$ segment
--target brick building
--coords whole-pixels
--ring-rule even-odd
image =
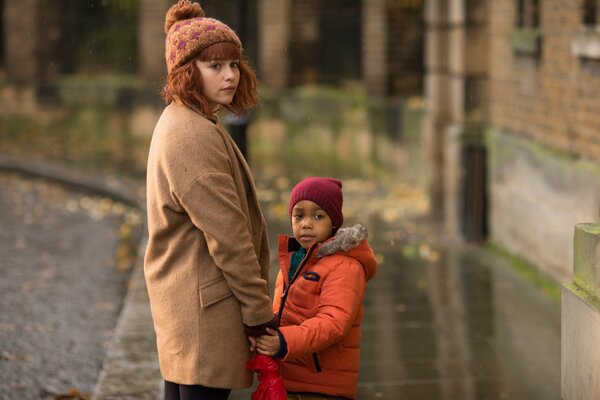
[[[567,279],[572,272],[572,237],[575,223],[598,221],[600,198],[600,39],[597,29],[598,3],[593,1],[570,2],[559,0],[460,0],[450,1],[428,0],[427,5],[427,101],[432,111],[428,125],[432,146],[431,156],[437,166],[435,191],[444,204],[449,229],[457,231],[476,221],[489,221],[489,238],[493,242],[539,267],[546,274],[559,281]],[[469,197],[487,185],[488,196],[478,195],[490,207],[480,216],[469,206]],[[488,162],[474,165],[464,152],[475,141]],[[468,180],[487,164],[488,172],[476,190]],[[456,68],[461,62],[467,69]],[[471,62],[478,67],[470,69]]]

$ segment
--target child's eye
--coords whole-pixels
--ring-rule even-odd
[[[221,68],[221,64],[219,63],[214,63],[210,65],[210,68],[217,70],[219,70]]]
[[[293,217],[295,219],[301,219],[302,217],[302,215],[300,214],[294,214]]]
[[[237,62],[233,62],[230,64],[231,68],[235,69],[239,68],[239,62],[235,61]]]
[[[320,214],[316,214],[318,215],[315,215],[315,219],[318,220],[320,220],[324,218],[324,216]]]

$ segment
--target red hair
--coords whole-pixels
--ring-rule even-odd
[[[168,73],[166,84],[162,91],[162,96],[166,103],[170,103],[177,97],[189,107],[199,109],[204,115],[209,116],[214,115],[214,110],[210,110],[208,101],[202,93],[203,82],[200,71],[195,64],[196,60],[203,61],[213,61],[235,59],[239,59],[239,65],[240,75],[238,87],[231,103],[223,106],[236,115],[242,114],[245,110],[258,104],[258,93],[256,76],[251,68],[243,58],[241,49],[235,44],[231,42],[219,42],[204,49],[195,57]]]

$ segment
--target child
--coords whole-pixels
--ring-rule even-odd
[[[363,312],[363,300],[367,281],[373,278],[377,270],[377,264],[372,250],[367,241],[367,229],[361,225],[340,229],[343,222],[341,181],[332,178],[308,177],[296,185],[291,192],[289,207],[293,237],[279,235],[279,260],[281,269],[277,278],[273,307],[280,320],[279,331],[268,329],[269,335],[259,337],[256,344],[258,353],[282,358],[281,371],[290,399],[319,398],[354,399],[358,378],[360,355],[360,324]]]

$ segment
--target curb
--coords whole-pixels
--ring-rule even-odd
[[[18,173],[27,176],[41,178],[70,186],[74,188],[94,195],[105,196],[139,209],[143,211],[144,206],[141,202],[139,197],[131,187],[126,186],[114,178],[103,177],[89,173],[81,172],[54,165],[47,165],[39,163],[26,162],[9,157],[0,155],[0,170]]]
[[[163,383],[158,364],[155,336],[143,271],[143,262],[147,239],[145,226],[137,250],[135,262],[129,280],[129,287],[110,343],[92,396],[93,400],[114,400],[118,399],[157,400],[161,397]],[[36,178],[41,178],[59,183],[90,194],[104,196],[126,204],[145,213],[145,208],[133,189],[124,185],[116,180],[74,171],[58,166],[27,162],[0,155],[0,171],[12,172]]]
[[[147,240],[145,236],[139,243],[136,262],[130,280],[130,285],[113,336],[111,343],[104,360],[102,369],[92,397],[93,400],[131,399],[142,400],[150,399],[155,400],[160,399],[163,381],[159,370],[154,329],[151,317],[149,302],[143,272],[143,258]]]

